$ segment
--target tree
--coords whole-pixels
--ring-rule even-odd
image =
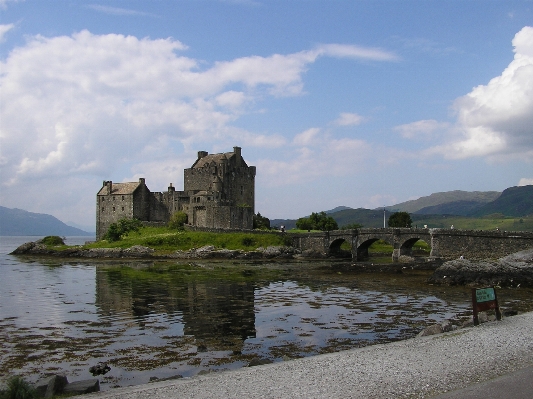
[[[391,214],[388,220],[388,223],[389,227],[406,227],[410,228],[412,225],[412,220],[409,213],[407,212],[396,212],[392,214]]]
[[[299,218],[296,222],[296,228],[303,230],[319,230],[324,231],[337,230],[338,226],[337,222],[330,216],[326,215],[326,213],[322,211],[323,212],[315,213],[313,212],[309,217],[305,218]]]
[[[270,221],[268,218],[264,217],[258,212],[257,215],[253,215],[253,228],[256,229],[269,230],[270,228]]]
[[[184,225],[188,222],[188,216],[185,212],[181,211],[180,211],[173,213],[168,224],[169,228],[180,230],[182,230]]]
[[[137,219],[133,219],[123,218],[116,222],[111,224],[103,238],[108,241],[111,242],[120,240],[122,237],[124,235],[131,231],[138,231],[142,226],[142,222]]]

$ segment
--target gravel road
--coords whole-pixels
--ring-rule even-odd
[[[123,399],[165,398],[429,398],[444,392],[463,388],[482,381],[486,381],[533,365],[533,313],[527,313],[474,327],[461,329],[448,333],[413,339],[306,358],[183,379],[118,389],[84,396],[88,398]]]

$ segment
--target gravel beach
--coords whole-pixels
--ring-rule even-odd
[[[352,350],[225,372],[209,374],[192,378],[153,383],[92,394],[86,397],[114,399],[169,398],[427,398],[502,376],[533,365],[533,313],[527,313],[473,327],[461,329],[452,332]]]

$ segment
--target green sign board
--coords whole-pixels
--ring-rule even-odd
[[[486,288],[482,289],[477,289],[476,292],[476,299],[477,303],[487,302],[496,300],[495,299],[495,293],[494,288]]]

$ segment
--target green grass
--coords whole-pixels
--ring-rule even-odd
[[[443,215],[427,217],[423,215],[411,215],[413,219],[413,226],[416,225],[420,228],[427,224],[429,228],[450,228],[452,224],[456,229],[471,230],[494,230],[499,229],[503,231],[533,231],[533,217],[508,217],[497,214],[493,214],[480,218],[476,218],[457,216],[449,216]]]
[[[201,232],[179,231],[165,227],[143,227],[137,232],[131,232],[125,235],[121,240],[113,242],[108,242],[104,240],[84,246],[88,248],[128,248],[135,245],[139,245],[149,247],[161,252],[169,252],[179,250],[185,251],[194,248],[199,248],[208,245],[212,245],[218,249],[242,250],[249,251],[261,247],[289,245],[291,241],[279,234],[274,233],[270,234],[266,233],[261,234],[245,233],[219,233]]]

